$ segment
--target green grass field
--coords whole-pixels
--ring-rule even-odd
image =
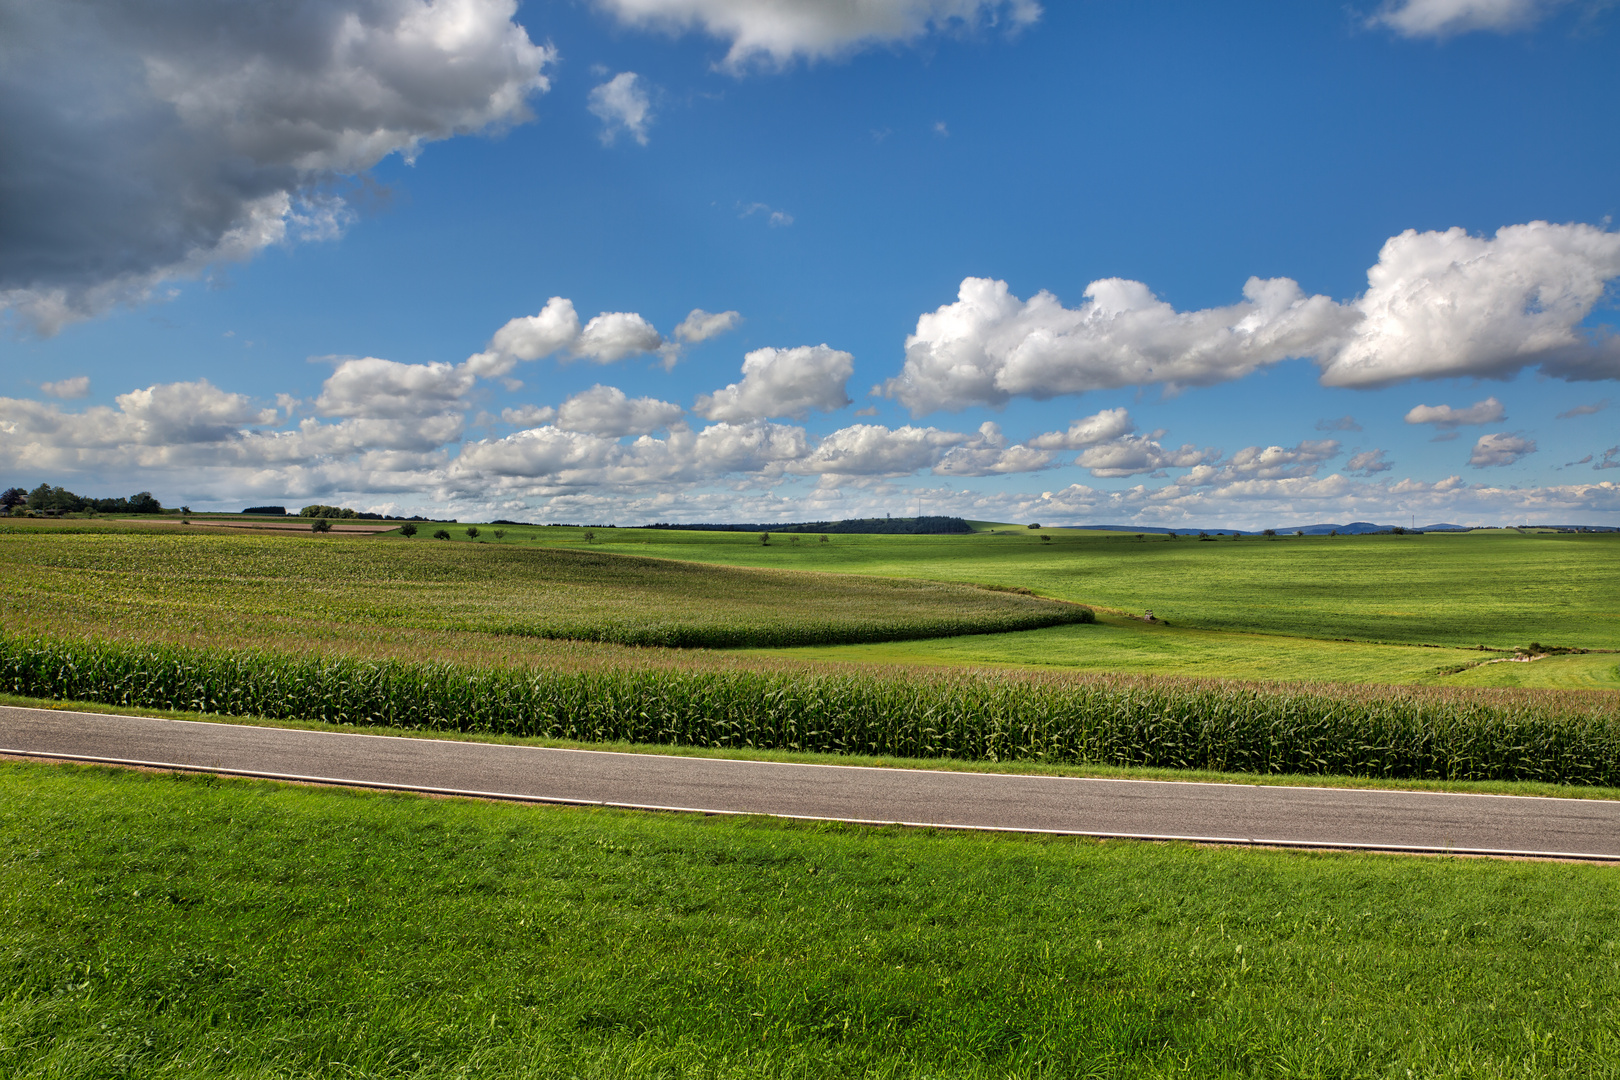
[[[489,804],[26,763],[0,763],[0,1073],[20,1079],[121,1077],[1134,1077],[1139,1076],[1488,1077],[1620,1075],[1620,908],[1607,866],[1263,851],[885,830]]]
[[[1104,613],[1102,632],[1055,630],[1003,635],[981,642],[954,640],[807,651],[796,654],[857,662],[1044,665],[1086,670],[1285,679],[1620,689],[1620,654],[1549,658],[1532,664],[1493,664],[1460,674],[1455,669],[1481,661],[1478,646],[1504,651],[1535,644],[1620,651],[1620,534],[1519,533],[1515,531],[1200,541],[1125,534],[987,525],[967,536],[833,536],[825,545],[808,536],[797,545],[777,536],[767,548],[756,535],[632,529],[595,529],[588,545],[582,529],[507,527],[501,544],[585,547],[734,566],[792,568],[999,585],[1092,605]],[[1137,616],[1149,609],[1169,626],[1149,626],[1137,618],[1106,618],[1108,611]]]
[[[1620,690],[1620,544],[1620,535],[1496,532],[1450,535],[1197,540],[987,526],[963,536],[778,536],[766,547],[755,534],[484,525],[475,543],[456,525],[450,543],[418,537],[241,536],[181,527],[86,522],[0,527],[0,618],[11,631],[80,634],[128,633],[167,640],[550,665],[811,663],[1042,668],[1265,680]],[[918,581],[1015,589],[1098,607],[1099,623],[970,636],[953,635],[1048,618],[1033,597],[978,589],[936,591]],[[678,660],[532,634],[646,643],[773,646],[742,657],[684,652]],[[1547,657],[1531,663],[1485,663],[1531,643],[1609,651]],[[1161,623],[1134,618],[1150,607]]]

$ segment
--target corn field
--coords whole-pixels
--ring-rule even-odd
[[[171,645],[0,638],[0,691],[26,696],[195,712],[426,730],[708,747],[778,749],[909,757],[1133,765],[1243,772],[1417,778],[1525,780],[1620,787],[1620,712],[1606,694],[1570,706],[1563,698],[1503,700],[1390,690],[1379,693],[1255,684],[1041,679],[982,673],[917,673],[623,670],[555,672],[418,662],[204,650]]]

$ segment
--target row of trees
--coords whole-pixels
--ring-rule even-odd
[[[18,486],[0,492],[0,509],[11,512],[20,507],[38,513],[69,513],[91,511],[102,513],[156,514],[165,511],[160,502],[147,490],[128,497],[98,498],[80,496],[62,487],[42,483],[30,492]]]

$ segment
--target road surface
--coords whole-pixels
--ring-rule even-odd
[[[1620,860],[1620,801],[1076,778],[762,762],[590,751],[273,728],[0,706],[0,754],[115,763],[320,783],[554,803],[972,829],[1246,844]]]

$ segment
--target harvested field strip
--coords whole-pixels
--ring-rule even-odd
[[[1242,772],[1465,780],[1525,780],[1620,787],[1620,704],[1609,694],[1528,695],[1108,679],[1049,679],[977,673],[703,672],[636,669],[563,673],[425,662],[384,661],[12,637],[0,639],[0,691],[22,695],[219,714],[567,739],[984,760],[1030,760]]]

